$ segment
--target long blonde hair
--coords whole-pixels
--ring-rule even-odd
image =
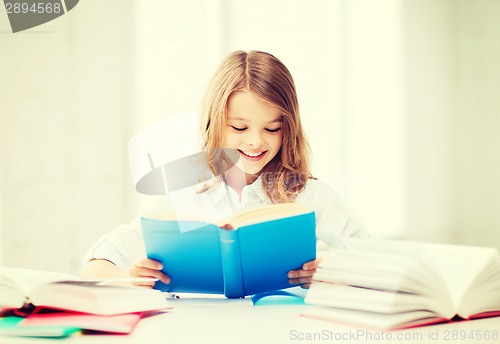
[[[293,79],[289,71],[283,63],[271,54],[259,51],[235,51],[226,57],[213,75],[203,101],[201,111],[201,130],[204,147],[209,151],[213,148],[222,148],[224,139],[223,134],[227,124],[228,106],[229,97],[234,93],[241,90],[248,91],[282,111],[282,126],[283,136],[281,149],[275,157],[264,168],[261,173],[265,191],[273,203],[292,202],[304,188],[308,179],[312,177],[310,172],[309,161],[310,149],[304,134],[301,122],[297,95]],[[218,173],[217,169],[225,170],[223,167],[211,166]]]

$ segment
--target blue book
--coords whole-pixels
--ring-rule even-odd
[[[71,336],[72,334],[80,332],[80,328],[70,326],[60,325],[38,326],[20,326],[20,324],[25,318],[17,316],[6,316],[4,317],[0,317],[0,336],[36,337],[41,338],[63,338]]]
[[[162,291],[222,294],[229,298],[237,298],[294,286],[289,283],[287,275],[289,271],[301,268],[303,264],[316,258],[315,216],[313,211],[297,203],[283,203],[256,208],[237,214],[229,219],[213,223],[171,218],[166,214],[141,219],[144,238],[148,258],[162,262],[164,267],[163,271],[171,278],[171,284],[164,284],[158,280],[154,287]]]

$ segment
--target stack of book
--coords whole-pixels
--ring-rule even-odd
[[[78,332],[87,331],[95,331],[122,334],[130,333],[142,317],[154,314],[171,308],[164,295],[159,291],[130,285],[131,279],[83,280],[71,275],[45,271],[15,268],[0,268],[0,336],[61,337],[66,337]]]
[[[497,250],[492,248],[426,243],[397,240],[367,239],[351,239],[346,242],[346,249],[335,250],[330,256],[324,257],[314,276],[313,281],[304,302],[313,306],[305,308],[303,316],[354,325],[380,329],[400,329],[456,320],[463,320],[500,315],[500,262]]]

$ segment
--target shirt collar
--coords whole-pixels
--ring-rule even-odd
[[[264,182],[263,184],[263,179],[260,175],[252,184],[245,186],[250,189],[251,189],[255,192],[262,202],[269,200],[269,197],[265,191]]]
[[[223,200],[227,195],[225,185],[226,184],[222,181],[212,188],[206,191],[210,193],[210,194],[215,205],[216,204],[217,204]]]
[[[269,200],[269,198],[265,190],[262,177],[260,176],[251,184],[247,185],[242,189],[244,190],[246,189],[253,190],[262,202],[265,202]],[[227,185],[222,181],[212,188],[205,192],[210,192],[211,197],[215,204],[217,204],[223,200],[224,198],[228,197],[227,188],[226,190]]]

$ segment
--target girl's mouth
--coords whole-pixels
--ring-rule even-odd
[[[267,152],[268,151],[253,152],[247,151],[243,151],[238,149],[239,152],[242,157],[247,160],[254,161],[258,161],[262,159],[265,155]]]

